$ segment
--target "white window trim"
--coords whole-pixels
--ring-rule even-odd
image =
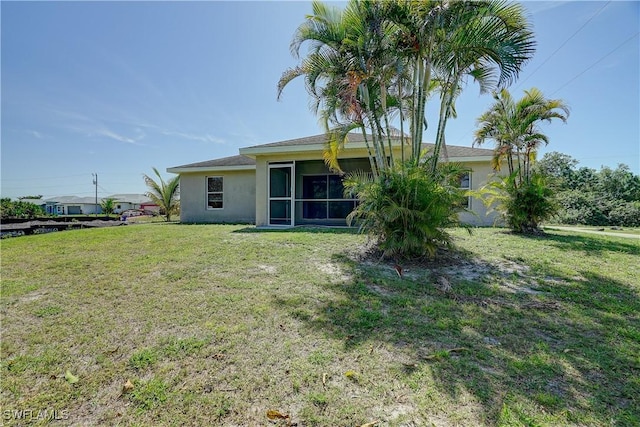
[[[216,176],[206,176],[205,179],[205,208],[206,210],[215,211],[224,210],[225,203],[224,200],[224,176],[218,175],[214,175]],[[222,191],[220,192],[209,192],[208,188],[208,180],[211,178],[218,178],[222,179]],[[222,207],[220,208],[214,208],[209,206],[208,199],[209,194],[216,194],[214,193],[218,193],[222,194]]]
[[[472,171],[469,171],[465,173],[468,174],[468,187],[464,187],[460,186],[460,189],[464,190],[468,190],[467,191],[472,189]],[[468,201],[467,206],[464,208],[470,210],[472,209],[472,202],[473,198],[470,196],[466,196],[466,197]]]

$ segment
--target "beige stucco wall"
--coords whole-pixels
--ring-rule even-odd
[[[200,173],[181,173],[180,181],[181,222],[186,223],[254,223],[256,210],[256,176],[254,170],[241,170],[239,171],[232,171]],[[210,176],[223,176],[223,209],[208,209],[206,198],[206,179]]]
[[[474,213],[468,212],[462,212],[459,216],[462,223],[478,226],[486,226],[501,225],[496,223],[497,213],[494,211],[488,214],[489,210],[480,199],[471,197],[469,209]],[[464,162],[461,164],[471,170],[471,190],[478,190],[488,183],[494,173],[490,163],[486,162]]]
[[[268,197],[268,164],[276,162],[285,162],[309,160],[317,160],[322,158],[322,153],[308,153],[283,154],[264,156],[256,156],[256,186],[255,190],[256,226],[264,226],[268,225],[267,209]],[[460,214],[461,222],[472,225],[479,226],[490,226],[495,225],[497,214],[494,212],[487,214],[488,209],[484,205],[481,200],[472,197],[470,208],[474,213],[469,213],[465,212]],[[462,162],[462,165],[471,168],[471,189],[477,190],[486,184],[494,172],[490,165],[489,161],[485,160],[481,162]],[[365,150],[352,150],[346,158],[366,158],[367,154]],[[398,158],[400,153],[395,153]]]

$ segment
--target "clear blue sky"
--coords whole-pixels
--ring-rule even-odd
[[[13,2],[1,1],[1,138],[1,193],[3,198],[34,194],[90,196],[94,191],[91,173],[99,173],[99,197],[115,193],[140,193],[146,190],[141,176],[155,166],[168,178],[167,167],[238,154],[238,148],[321,133],[318,122],[308,109],[308,98],[301,81],[289,84],[280,103],[276,99],[276,84],[282,72],[297,63],[288,50],[291,37],[311,8],[308,2]],[[640,173],[639,51],[640,3],[636,2],[525,2],[535,29],[538,45],[536,55],[510,90],[518,98],[524,89],[536,86],[549,97],[561,98],[571,106],[571,116],[566,126],[559,122],[542,127],[551,140],[545,151],[558,151],[571,155],[586,167],[629,165],[634,173]],[[471,81],[457,103],[458,119],[448,122],[447,144],[470,146],[476,118],[493,102],[489,94],[482,95]],[[433,140],[433,130],[428,130],[426,140]]]

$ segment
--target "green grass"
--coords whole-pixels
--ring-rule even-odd
[[[2,240],[0,403],[2,410],[57,410],[69,417],[62,424],[87,425],[287,425],[286,420],[268,421],[267,410],[277,410],[301,426],[354,426],[380,419],[379,426],[423,425],[534,426],[640,426],[640,244],[633,239],[552,231],[545,237],[521,237],[496,229],[476,229],[471,237],[461,230],[453,230],[459,250],[440,261],[405,266],[401,279],[389,263],[359,256],[366,239],[347,230],[258,231],[240,226],[148,224],[135,226],[79,230]],[[4,425],[22,425],[25,420],[10,418],[3,413]],[[80,379],[74,384],[64,379],[67,369]]]

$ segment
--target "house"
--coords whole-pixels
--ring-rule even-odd
[[[344,196],[341,176],[330,171],[322,160],[326,135],[307,137],[242,148],[239,155],[168,168],[167,172],[180,174],[181,212],[181,221],[187,223],[252,223],[258,226],[278,226],[321,225],[344,226],[346,217],[357,201]],[[455,146],[447,146],[448,160],[462,164],[472,171],[461,180],[461,188],[477,189],[486,183],[493,172],[491,165],[494,150]],[[355,133],[349,135],[349,141],[340,155],[340,166],[346,172],[370,169],[366,146],[363,136]],[[468,207],[473,213],[461,213],[461,221],[473,225],[493,225],[494,215],[487,216],[487,210],[480,200],[469,198]],[[396,158],[400,157],[400,142],[393,147]],[[423,143],[424,149],[428,150],[434,146]]]
[[[114,213],[121,213],[128,210],[143,210],[159,212],[159,207],[143,194],[114,194],[104,198],[109,198],[114,200],[114,207],[115,205]]]
[[[45,202],[53,207],[51,209],[47,209],[47,213],[51,210],[53,215],[85,215],[101,213],[101,206],[100,208],[101,199],[97,199],[97,205],[95,197],[62,196],[51,198],[45,200]]]
[[[43,200],[38,199],[36,204],[43,207],[47,214],[58,215],[85,215],[102,214],[102,209],[101,204],[106,199],[113,199],[115,208],[113,213],[121,213],[128,210],[140,210],[159,211],[159,207],[152,202],[149,198],[142,194],[114,194],[106,197],[97,199],[97,206],[95,197],[59,196]]]

